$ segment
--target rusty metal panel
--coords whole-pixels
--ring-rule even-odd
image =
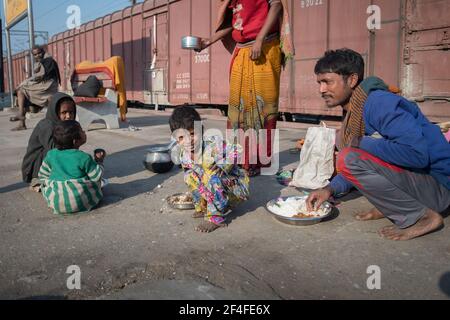
[[[104,50],[103,45],[104,47],[103,32],[103,24],[102,19],[98,19],[95,23],[94,36],[94,50],[95,48],[94,54],[95,52],[94,60],[95,62],[102,61],[103,61],[103,54]]]
[[[123,56],[123,38],[122,21],[121,16],[122,18],[122,12],[118,12],[118,13],[113,14],[112,18],[111,29],[112,48],[111,51],[113,56]]]
[[[154,0],[148,0],[143,3],[143,11],[145,12],[149,11],[154,8]]]
[[[316,113],[327,112],[323,102],[318,94],[318,90],[314,73],[314,65],[318,58],[323,55],[328,46],[328,16],[329,6],[328,1],[323,0],[321,1],[290,1],[292,14],[294,43],[296,50],[295,62],[290,65],[291,73],[283,72],[282,79],[280,97],[280,112],[305,113]],[[290,103],[289,95],[291,89],[294,96],[293,103]],[[291,77],[286,79],[287,75]]]
[[[191,54],[189,50],[183,50],[181,47],[181,40],[183,36],[189,35],[190,31],[190,0],[186,1],[182,1],[171,4],[169,12],[170,19],[169,28],[169,41],[170,51],[169,74],[169,101],[173,104],[191,103],[191,72],[190,68],[191,62]]]
[[[404,94],[409,98],[417,101],[428,116],[432,117],[450,119],[450,113],[450,17],[448,13],[450,9],[450,1],[442,0],[411,0],[406,3],[405,14],[406,15],[404,53],[402,73],[402,86]]]
[[[130,8],[123,9],[123,18],[122,22],[123,32],[123,56],[125,67],[126,73],[125,79],[125,83],[127,91],[127,98],[130,100],[134,100],[133,81],[133,63],[132,58],[133,60],[132,47],[132,31],[131,12]]]
[[[64,78],[61,78],[62,83],[65,87],[64,91],[70,91],[72,90],[71,85],[71,76],[75,66],[74,55],[75,50],[73,38],[69,38],[65,40],[65,62],[63,70],[64,68],[63,74],[64,72]],[[60,66],[60,70],[62,69]]]
[[[64,39],[62,38],[56,42],[57,46],[56,51],[56,55],[54,56],[53,57],[57,63],[59,68],[61,83],[63,90],[66,90],[66,84],[64,80],[65,78],[64,70],[65,62],[65,55],[64,57],[65,52],[64,43]]]
[[[142,5],[137,6],[132,10],[136,13],[132,18],[132,60],[130,66],[132,69],[133,76],[132,80],[131,89],[133,92],[133,99],[139,101],[143,100],[144,79],[143,81],[144,74],[143,53],[143,26]]]
[[[162,68],[168,69],[169,51],[169,22],[168,13],[164,12],[157,15],[157,39],[156,43],[157,55],[156,63],[157,67]]]
[[[280,104],[280,111],[299,113],[340,116],[341,112],[340,108],[329,109],[325,107],[318,91],[314,69],[316,61],[323,55],[326,50],[348,47],[362,54],[366,63],[366,75],[376,75],[382,77],[389,83],[395,85],[399,84],[399,67],[401,51],[400,0],[389,1],[385,0],[372,1],[366,0],[306,0],[304,1],[291,1],[293,16],[293,30],[297,54],[291,69],[286,72],[282,77]],[[367,23],[369,16],[368,11],[369,5],[378,5],[381,10],[381,29],[372,31],[368,29]],[[292,92],[295,96],[293,103],[289,103]]]
[[[156,8],[167,5],[168,1],[169,0],[154,0],[154,7]]]
[[[90,22],[86,24],[85,41],[86,41],[85,45],[86,53],[86,60],[93,61],[91,62],[95,61],[95,45],[94,31],[93,26],[94,28],[94,22]]]
[[[79,41],[80,49],[80,62],[83,61],[87,60],[86,43],[86,26],[84,25],[83,24],[80,28],[80,37]]]
[[[102,31],[103,33],[103,54],[102,59],[106,60],[112,56],[111,49],[111,26],[110,22],[111,20],[111,16],[107,16],[104,18]]]
[[[210,66],[211,68],[210,59],[210,50],[209,48],[199,53],[189,50],[191,62],[191,99],[193,103],[204,104],[210,104]],[[191,0],[191,26],[190,34],[204,38],[209,38],[211,33],[211,1],[205,3],[203,0]],[[179,40],[178,46],[181,46],[181,37]]]
[[[229,89],[229,76],[231,57],[230,53],[225,49],[222,43],[218,42],[209,48],[211,64],[211,69],[210,73],[211,85],[210,99],[212,104],[228,105]],[[211,3],[211,15],[209,32],[210,36],[216,27],[217,15],[217,10],[220,0],[213,0]]]
[[[80,36],[80,32],[79,30],[75,30],[74,37],[74,61],[75,65],[81,62],[81,49]]]

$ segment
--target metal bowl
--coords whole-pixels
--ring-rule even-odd
[[[270,210],[270,206],[274,205],[277,201],[277,200],[281,199],[285,200],[292,197],[283,197],[275,199],[270,201],[266,204],[266,208],[272,215],[275,219],[285,224],[297,226],[307,226],[314,225],[320,223],[324,219],[328,218],[332,213],[333,206],[329,202],[325,202],[323,205],[326,209],[326,215],[319,217],[304,218],[290,217],[281,216],[277,214]],[[298,196],[294,198],[305,200],[309,196]]]
[[[170,150],[169,146],[156,146],[147,150],[147,153],[143,162],[146,169],[156,173],[165,173],[169,171],[173,168],[174,164],[171,159]]]
[[[182,47],[183,49],[200,50],[201,48],[201,46],[202,38],[194,36],[186,36],[182,38]]]
[[[195,207],[193,203],[185,204],[179,204],[173,203],[172,199],[176,198],[174,197],[189,195],[188,193],[179,193],[175,194],[166,198],[166,200],[169,205],[170,206],[175,209],[182,210],[191,210],[195,209]]]

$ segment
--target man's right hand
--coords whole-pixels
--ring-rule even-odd
[[[326,201],[333,195],[333,193],[332,189],[327,186],[327,187],[314,191],[309,195],[306,201],[306,204],[308,212],[315,211]]]

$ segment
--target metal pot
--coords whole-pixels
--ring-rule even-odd
[[[194,36],[186,36],[182,38],[182,47],[183,49],[187,49],[200,50],[201,48],[202,38]]]
[[[158,173],[165,173],[169,171],[173,168],[174,164],[171,159],[170,150],[171,152],[171,145],[165,146],[160,147],[156,146],[151,148],[147,150],[147,153],[145,158],[144,163],[145,168],[153,172]]]

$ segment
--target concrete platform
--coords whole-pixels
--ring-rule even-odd
[[[10,113],[0,111],[0,142],[2,149],[0,167],[0,298],[63,299],[294,299],[448,299],[450,295],[450,232],[448,217],[442,230],[415,240],[397,243],[381,239],[376,232],[389,221],[359,222],[354,219],[355,213],[371,208],[367,200],[354,193],[345,199],[331,220],[309,227],[291,227],[275,221],[265,209],[265,203],[281,195],[297,195],[299,190],[281,187],[271,175],[252,179],[252,199],[236,209],[228,226],[211,234],[199,234],[193,230],[200,221],[190,218],[190,212],[177,212],[168,208],[163,199],[172,194],[184,191],[182,172],[175,167],[170,173],[159,175],[146,171],[142,164],[145,151],[150,145],[167,143],[169,138],[168,113],[142,110],[130,110],[129,119],[141,131],[130,131],[125,128],[109,131],[98,125],[87,133],[88,143],[81,149],[90,153],[97,147],[105,148],[109,155],[105,162],[106,176],[111,182],[106,188],[103,204],[91,213],[69,217],[54,216],[47,208],[41,195],[30,192],[21,179],[20,167],[30,134],[39,119],[27,120],[30,130],[14,133],[8,130],[16,124],[8,121]],[[288,153],[298,139],[304,137],[307,128],[282,128],[280,134],[282,167],[295,168],[300,156]],[[81,290],[68,290],[66,268],[75,264],[81,268]],[[381,290],[368,290],[368,266],[379,265],[381,272]],[[223,130],[226,124],[223,118],[207,119],[205,125]]]

